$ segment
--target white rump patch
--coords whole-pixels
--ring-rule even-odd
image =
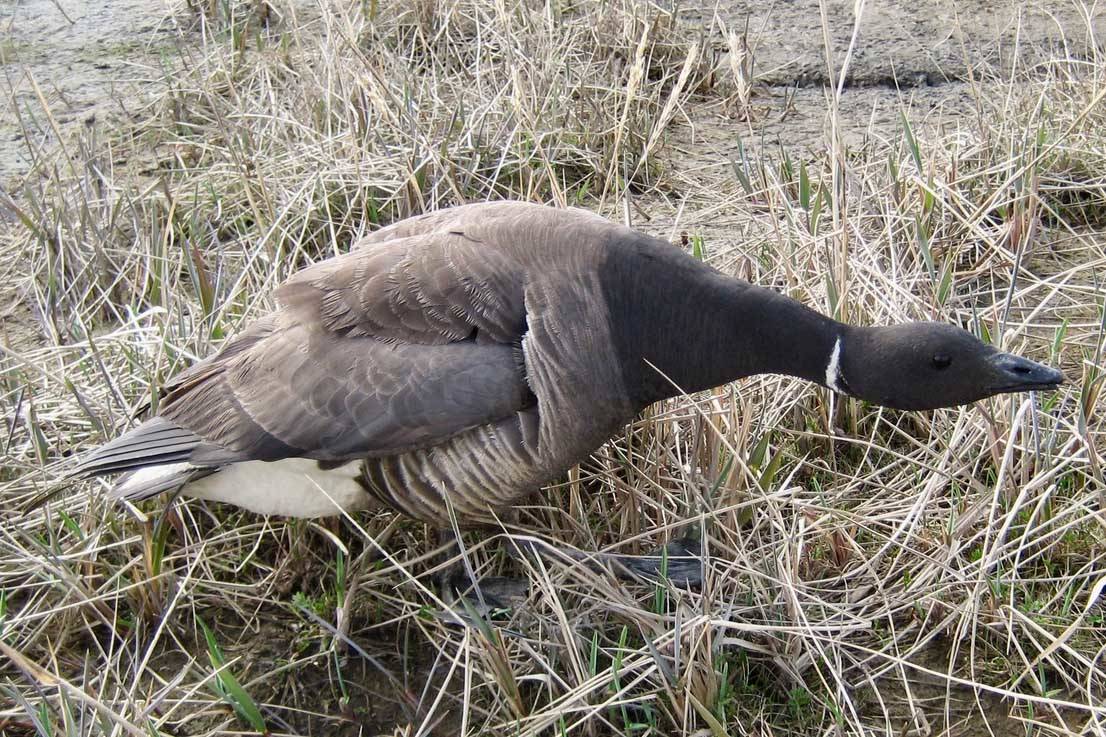
[[[186,462],[182,462],[155,466],[149,466],[141,468],[131,473],[123,482],[116,485],[113,490],[113,494],[120,497],[128,497],[135,493],[140,494],[144,488],[154,487],[158,484],[186,471],[192,467]]]
[[[840,363],[841,345],[841,339],[839,336],[836,341],[828,363],[826,368],[825,379],[825,385],[839,393],[846,393],[840,385],[841,373]]]
[[[127,485],[148,485],[186,470],[191,466],[186,462],[177,463],[155,466],[147,466],[134,471],[127,481]]]
[[[369,506],[371,498],[356,479],[360,472],[361,461],[351,461],[339,467],[326,470],[320,469],[316,461],[302,458],[291,458],[273,462],[253,461],[232,464],[213,474],[187,484],[183,489],[183,495],[204,499],[229,503],[259,514],[273,514],[305,518],[340,515],[343,511],[352,512]]]

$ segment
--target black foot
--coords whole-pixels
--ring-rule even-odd
[[[450,530],[437,531],[438,540],[448,543],[437,556],[441,568],[434,576],[436,591],[442,602],[460,611],[470,609],[481,616],[489,616],[497,610],[509,609],[527,596],[529,591],[529,583],[523,579],[490,576],[478,577],[473,570],[470,560]],[[460,603],[463,598],[466,604]]]
[[[691,588],[701,585],[703,578],[703,559],[701,542],[693,538],[679,538],[642,556],[625,555],[605,553],[586,553],[575,549],[558,547],[544,541],[528,537],[514,537],[518,550],[534,553],[553,560],[569,560],[583,564],[594,570],[608,570],[621,580],[634,581],[657,581],[663,578],[680,587]]]

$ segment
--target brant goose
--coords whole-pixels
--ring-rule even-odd
[[[126,471],[113,494],[132,501],[179,488],[188,496],[227,502],[261,513],[313,518],[382,504],[441,528],[450,526],[450,505],[462,527],[483,524],[581,461],[652,402],[762,373],[790,374],[886,407],[919,410],[960,405],[1003,392],[1056,388],[1064,379],[1058,370],[993,349],[960,328],[934,322],[863,328],[839,323],[781,294],[723,275],[671,245],[585,211],[499,201],[458,207],[401,221],[366,238],[350,252],[304,268],[276,290],[279,309],[251,323],[215,355],[181,372],[166,385],[156,416],[92,452],[76,471],[89,477]]]

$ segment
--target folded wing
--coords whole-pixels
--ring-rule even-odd
[[[503,250],[448,230],[395,238],[307,267],[277,290],[279,310],[255,322],[214,356],[177,375],[167,386],[157,416],[94,452],[78,470],[94,475],[178,462],[206,468],[239,461],[302,457],[332,462],[383,455],[432,446],[470,428],[495,422],[534,405],[535,400],[527,383],[522,346],[526,325],[522,271]]]

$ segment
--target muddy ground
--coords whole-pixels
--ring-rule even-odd
[[[109,131],[124,119],[141,115],[146,96],[167,60],[166,53],[181,36],[169,6],[160,0],[3,0],[0,4],[0,63],[3,73],[3,103],[0,107],[0,182],[11,186],[14,177],[26,173],[39,153],[47,154],[56,143],[59,130],[65,138],[79,127],[94,125]]]
[[[11,188],[36,157],[80,126],[117,127],[121,119],[141,117],[148,93],[165,65],[174,62],[173,45],[198,41],[195,19],[185,4],[154,0],[1,0],[0,5],[0,66],[3,72],[5,105],[0,106],[0,182]],[[1014,65],[1032,65],[1058,52],[1079,58],[1089,57],[1095,37],[1106,38],[1106,7],[1099,6],[1088,20],[1079,4],[1065,0],[1034,2],[990,2],[985,0],[918,2],[867,2],[846,80],[847,92],[842,101],[847,137],[874,129],[892,134],[898,127],[898,111],[905,100],[916,110],[954,116],[969,113],[968,85],[980,82],[980,69],[1008,73]],[[743,133],[799,147],[820,143],[825,121],[825,97],[822,89],[829,76],[824,46],[823,20],[817,0],[784,2],[695,0],[678,4],[683,21],[746,33],[753,54],[755,79],[760,95],[788,100],[794,114],[764,116]],[[825,22],[835,63],[840,64],[853,38],[853,1],[829,0]],[[710,42],[724,48],[718,31]],[[666,8],[674,3],[664,0],[656,4]]]

